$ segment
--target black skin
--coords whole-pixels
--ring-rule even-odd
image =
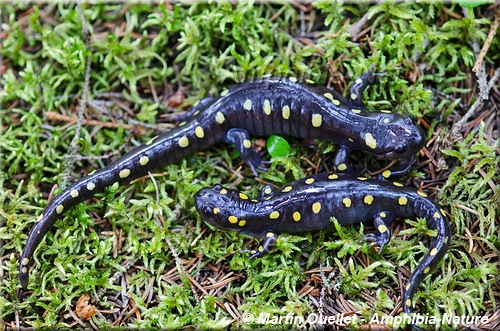
[[[390,181],[363,178],[345,174],[335,174],[322,173],[287,184],[276,190],[269,186],[263,188],[259,197],[250,199],[236,190],[225,189],[220,185],[202,189],[195,194],[195,206],[202,219],[216,228],[237,232],[264,239],[259,249],[253,250],[250,258],[261,257],[273,247],[279,234],[318,231],[335,227],[330,220],[334,216],[340,224],[347,225],[362,222],[373,222],[376,232],[367,234],[362,240],[379,247],[379,254],[390,240],[391,234],[389,226],[395,218],[424,218],[427,222],[427,227],[437,231],[437,236],[432,238],[429,249],[409,278],[403,298],[403,308],[406,313],[411,314],[415,304],[413,297],[423,279],[433,270],[446,253],[451,237],[449,222],[444,211],[430,199],[426,198],[426,194]],[[420,330],[414,324],[413,329]]]
[[[363,91],[376,75],[369,71],[356,80],[350,91],[350,101],[333,90],[307,83],[300,83],[292,78],[268,78],[240,84],[222,93],[220,97],[203,99],[184,116],[188,121],[171,131],[158,136],[150,143],[136,148],[103,168],[73,183],[52,199],[31,231],[20,260],[19,275],[21,284],[25,289],[28,285],[29,267],[34,252],[49,229],[71,207],[88,199],[116,182],[125,184],[150,172],[176,162],[198,151],[206,149],[220,142],[235,144],[240,156],[256,176],[258,169],[265,169],[260,154],[251,148],[250,135],[263,136],[274,134],[304,138],[322,139],[340,145],[334,164],[339,171],[349,171],[348,155],[351,150],[363,150],[381,159],[401,161],[400,167],[390,174],[389,178],[405,174],[413,162],[414,155],[423,147],[425,140],[423,130],[409,118],[395,113],[367,112],[361,102]]]

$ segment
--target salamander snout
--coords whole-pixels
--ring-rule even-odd
[[[202,219],[212,224],[213,224],[213,219],[216,214],[214,214],[214,209],[216,206],[221,204],[221,194],[219,193],[222,188],[223,187],[219,185],[217,185],[212,188],[202,188],[195,194],[194,199],[195,207]]]
[[[216,185],[211,188],[203,188],[196,193],[194,197],[195,207],[198,212],[204,221],[220,229],[230,229],[239,222],[236,221],[238,213],[238,192],[234,190],[228,190],[220,185]]]
[[[404,131],[403,138],[399,145],[394,150],[398,158],[407,158],[411,157],[424,147],[426,140],[425,134],[423,130],[415,121],[410,118],[406,117],[401,121],[401,125]]]
[[[408,159],[415,155],[424,145],[426,140],[425,134],[421,127],[410,118],[397,114],[393,113],[391,114],[381,114],[379,122],[376,129],[377,133],[376,135],[380,140],[380,151],[379,156],[382,156],[393,159]]]

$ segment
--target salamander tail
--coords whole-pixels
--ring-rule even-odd
[[[451,238],[449,222],[444,211],[431,202],[431,206],[428,205],[420,210],[425,211],[425,215],[418,215],[427,219],[427,225],[429,229],[437,230],[437,236],[433,238],[428,251],[411,275],[407,283],[403,299],[403,308],[406,314],[413,314],[415,305],[414,295],[423,279],[433,270],[445,254],[448,248]],[[411,326],[416,330],[423,330],[413,325]]]

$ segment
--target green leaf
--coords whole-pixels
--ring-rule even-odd
[[[288,142],[283,138],[279,136],[275,135],[271,135],[268,139],[266,145],[266,146],[271,157],[283,157],[289,154],[290,152],[290,146]]]

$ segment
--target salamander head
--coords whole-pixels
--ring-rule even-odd
[[[391,159],[409,159],[415,155],[425,144],[425,136],[424,132],[420,126],[414,122],[411,118],[394,113],[370,113],[375,117],[377,122],[371,130],[372,134],[367,134],[364,139],[367,145],[372,149],[372,153],[379,157]]]
[[[196,209],[204,221],[220,229],[235,231],[241,232],[246,223],[242,206],[245,202],[243,201],[249,198],[235,190],[231,190],[224,188],[220,185],[216,185],[211,188],[203,188],[196,193],[194,198]]]

